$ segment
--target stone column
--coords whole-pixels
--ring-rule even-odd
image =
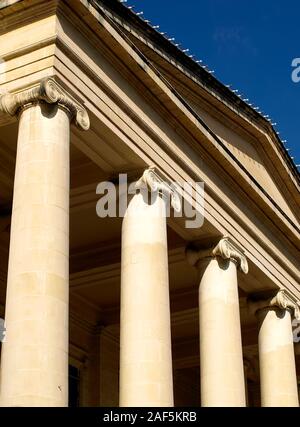
[[[139,406],[144,407],[173,406],[173,391],[169,291],[167,238],[166,217],[166,196],[171,196],[172,204],[176,206],[174,193],[161,179],[153,169],[147,169],[137,186],[142,188],[140,193],[134,195],[129,203],[123,222],[122,231],[121,302],[120,337],[120,406]],[[148,203],[148,189],[153,197],[152,203]]]
[[[53,80],[49,78],[30,89],[14,94],[6,94],[0,100],[0,108],[7,113],[13,115],[19,113],[19,126],[12,215],[5,317],[6,327],[6,341],[3,345],[1,361],[1,406],[68,406],[68,351],[69,245],[69,166],[70,120],[74,119],[80,128],[86,129],[90,126],[86,111]]]
[[[242,272],[247,273],[248,269],[247,261],[242,250],[228,238],[223,238],[213,250],[197,251],[188,248],[187,254],[189,262],[197,267],[201,275],[201,280],[199,290],[200,341],[201,400],[202,406],[210,407],[223,406],[245,406],[245,390],[239,306],[237,275],[237,268],[240,268]]]
[[[259,351],[260,376],[261,394],[261,406],[266,407],[295,407],[299,406],[295,360],[291,316],[293,315],[300,321],[300,312],[298,303],[293,301],[285,290],[280,290],[274,297],[267,300],[255,302],[251,302],[251,309],[256,312],[259,323],[259,335],[258,339]]]

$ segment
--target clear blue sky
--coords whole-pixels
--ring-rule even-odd
[[[134,5],[134,11],[144,11],[143,19],[149,19],[153,25],[160,25],[159,31],[165,32],[179,43],[198,59],[202,59],[209,68],[215,71],[215,76],[225,84],[231,84],[255,105],[271,117],[276,126],[282,140],[287,140],[287,147],[291,148],[290,153],[296,164],[300,164],[300,82],[296,84],[292,80],[292,60],[300,57],[300,0],[137,0],[128,0],[126,6]]]

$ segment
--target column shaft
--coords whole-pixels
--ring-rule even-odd
[[[204,270],[199,289],[200,340],[201,394],[201,400],[202,406],[212,407],[219,406],[245,406],[245,391],[240,320],[236,262],[230,259],[226,260],[219,258],[212,258],[205,261]]]
[[[258,311],[258,317],[260,322],[259,339],[259,354],[260,372],[261,394],[261,405],[264,407],[270,407],[299,406],[295,360],[291,319],[290,311],[273,307],[264,309]]]
[[[161,196],[157,196],[152,204],[148,204],[142,194],[135,194],[130,202],[123,222],[122,233],[121,314],[120,326],[121,330],[120,369],[120,406],[173,406],[173,401],[171,340],[169,295],[167,239],[165,203]]]
[[[20,118],[15,176],[6,303],[6,341],[2,347],[1,368],[1,393],[3,406],[66,406],[68,402],[68,296],[69,220],[69,160],[70,122],[68,112],[57,105],[35,104],[23,111]]]

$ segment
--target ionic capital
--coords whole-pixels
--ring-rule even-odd
[[[235,261],[242,272],[246,274],[248,273],[248,263],[245,255],[243,250],[236,245],[229,237],[223,237],[219,242],[214,248],[206,249],[195,250],[190,248],[187,249],[186,254],[188,261],[191,265],[196,266],[198,262],[202,259],[207,258],[213,258],[220,257],[224,259],[229,259]]]
[[[267,299],[254,301],[250,300],[248,302],[250,311],[255,314],[259,311],[265,309],[272,309],[277,308],[281,310],[287,310],[287,309],[291,311],[293,316],[298,320],[300,320],[300,302],[295,300],[287,291],[282,289],[277,292],[276,295],[271,297]]]
[[[181,199],[179,194],[174,187],[169,184],[162,178],[154,167],[150,167],[145,170],[141,178],[136,182],[136,188],[142,189],[145,185],[150,192],[159,192],[166,196],[170,197],[171,205],[176,212],[181,212]]]
[[[71,118],[80,129],[84,130],[88,130],[90,125],[89,117],[86,109],[69,94],[52,78],[45,78],[36,86],[14,93],[8,93],[0,97],[0,110],[12,116],[14,116],[21,109],[39,102],[44,102],[50,104],[58,104],[64,106],[70,112]]]

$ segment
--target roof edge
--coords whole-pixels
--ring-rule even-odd
[[[224,84],[181,50],[149,24],[138,16],[138,15],[118,0],[89,0],[89,3],[97,5],[103,5],[124,20],[128,22],[150,39],[150,41],[156,45],[164,52],[174,60],[173,65],[179,64],[189,72],[195,76],[197,80],[200,80],[204,87],[208,86],[217,98],[224,99],[228,105],[239,106],[241,112],[247,120],[255,121],[260,127],[269,132],[271,137],[278,147],[289,167],[292,173],[300,185],[300,173],[297,167],[276,131],[270,122],[261,114],[244,101]]]

